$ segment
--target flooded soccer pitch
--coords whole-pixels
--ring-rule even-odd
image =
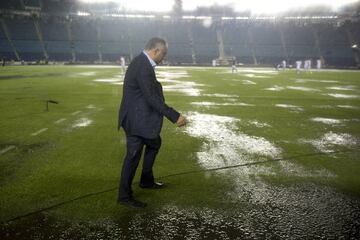
[[[20,68],[0,76],[4,101],[25,93],[17,86],[23,81],[29,86],[25,98],[33,98],[54,95],[60,98],[60,106],[50,108],[50,113],[37,113],[30,118],[32,124],[24,124],[18,112],[9,108],[10,100],[0,106],[9,120],[0,126],[3,135],[0,139],[0,156],[2,171],[0,176],[1,204],[0,239],[360,239],[360,182],[359,173],[360,85],[358,72],[302,72],[299,76],[293,71],[276,71],[272,69],[240,69],[234,74],[227,68],[176,68],[158,67],[157,74],[168,103],[186,115],[188,122],[185,128],[178,129],[165,122],[162,137],[164,141],[156,167],[157,177],[168,186],[157,192],[145,192],[134,185],[135,196],[149,204],[146,209],[130,209],[116,204],[117,184],[125,143],[116,133],[114,121],[123,84],[119,68],[108,66],[103,68],[87,66],[68,68],[33,68],[42,70],[34,76],[34,82],[22,73],[28,68]],[[32,113],[31,104],[23,99],[14,103],[28,113]],[[52,78],[49,87],[43,80],[51,73]]]
[[[41,213],[13,222],[1,225],[0,232],[2,239],[358,239],[360,225],[359,221],[360,215],[359,199],[353,199],[333,191],[331,188],[317,186],[312,184],[287,187],[275,186],[264,186],[263,182],[254,181],[249,185],[262,187],[255,190],[244,187],[246,183],[239,184],[236,191],[241,191],[241,197],[228,195],[223,196],[224,205],[220,204],[218,208],[207,207],[205,199],[204,206],[191,206],[183,207],[167,204],[159,208],[140,210],[129,210],[125,215],[121,215],[87,221],[70,221],[54,218],[49,213]],[[235,170],[230,174],[237,174]]]

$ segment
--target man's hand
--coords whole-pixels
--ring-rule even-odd
[[[178,127],[182,127],[182,126],[186,125],[186,120],[184,116],[182,115],[180,115],[176,123]]]

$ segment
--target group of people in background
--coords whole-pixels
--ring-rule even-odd
[[[295,61],[296,72],[299,74],[302,68],[306,71],[311,71],[312,67],[312,60],[310,59],[303,60],[305,61],[299,60]],[[290,65],[287,65],[286,59],[285,61],[284,59],[281,63],[276,66],[276,69],[279,70],[281,69],[284,70],[287,68],[291,68],[294,66]],[[321,59],[317,59],[316,62],[316,69],[319,70],[322,68],[322,63]]]
[[[312,60],[310,59],[305,59],[304,61],[300,60],[295,61],[295,66],[297,74],[301,73],[302,68],[303,70],[311,72],[312,68]],[[287,64],[286,60],[282,60],[281,63],[277,64],[276,67],[277,70],[285,70],[288,68],[292,69],[294,65],[288,64]],[[126,69],[126,64],[125,57],[121,56],[119,60],[120,65],[122,69],[122,73],[124,76]],[[234,58],[230,61],[231,63],[231,72],[233,73],[237,72],[237,62],[236,58]],[[316,69],[318,70],[322,69],[322,60],[317,58],[316,63]],[[212,59],[212,66],[215,67],[218,65],[216,59]]]
[[[312,67],[312,60],[310,59],[305,59],[307,60],[303,60],[305,61],[303,62],[300,60],[299,60],[295,62],[296,66],[296,70],[298,74],[300,73],[302,66],[303,63],[303,68],[305,71],[311,71]],[[316,69],[319,70],[322,68],[322,63],[321,59],[317,59],[316,62]]]

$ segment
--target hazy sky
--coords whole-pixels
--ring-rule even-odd
[[[220,5],[227,5],[233,7],[237,11],[251,10],[252,13],[275,13],[285,11],[291,9],[305,7],[307,6],[323,4],[331,7],[335,10],[345,4],[357,2],[358,0],[292,0],[183,0],[183,10],[193,10],[200,6],[210,6],[215,4]],[[79,0],[85,2],[108,2],[110,1],[118,3],[120,7],[130,10],[142,10],[149,11],[162,12],[171,11],[174,1],[170,0]]]

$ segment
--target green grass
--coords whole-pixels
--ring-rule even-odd
[[[0,109],[1,113],[0,132],[0,150],[12,145],[17,148],[0,155],[0,222],[91,193],[109,190],[105,193],[91,196],[65,204],[46,212],[55,219],[97,219],[132,215],[132,211],[116,205],[117,186],[125,150],[124,132],[117,132],[117,115],[123,86],[92,81],[101,78],[112,78],[120,73],[120,68],[90,68],[66,66],[2,67],[0,74]],[[285,174],[280,170],[277,164],[267,163],[267,167],[272,168],[277,174],[260,176],[269,185],[297,184],[309,182],[332,187],[338,191],[360,197],[360,173],[359,150],[360,128],[360,72],[342,71],[328,71],[296,74],[293,70],[276,74],[254,73],[270,78],[254,78],[244,73],[231,74],[226,68],[207,69],[195,68],[181,69],[160,67],[157,71],[187,71],[190,75],[180,81],[192,81],[201,84],[201,94],[225,94],[238,96],[237,101],[255,105],[251,106],[230,106],[204,107],[194,106],[191,102],[209,102],[226,103],[227,99],[208,96],[187,96],[180,92],[165,92],[167,103],[185,114],[194,112],[233,117],[242,120],[237,123],[239,133],[264,138],[282,149],[282,158],[318,153],[310,143],[301,143],[300,139],[317,139],[329,132],[351,134],[358,143],[350,146],[332,146],[332,151],[344,151],[336,154],[306,156],[290,160],[309,172],[324,169],[334,174],[334,178]],[[222,196],[232,189],[231,177],[217,172],[200,172],[164,178],[169,187],[158,192],[143,191],[134,185],[135,196],[149,204],[152,210],[167,204],[179,206],[207,206],[211,208],[232,207],[232,202],[224,203]],[[178,173],[202,170],[197,161],[197,153],[201,148],[204,139],[192,137],[165,120],[162,136],[163,142],[154,170],[157,177]],[[328,125],[311,121],[315,117],[320,117],[345,120],[342,124]],[[93,122],[89,126],[80,128],[70,127],[80,118],[90,118]],[[274,106],[276,104],[290,104],[300,106],[304,111],[295,112]],[[336,98],[323,93],[357,94],[358,98]],[[301,86],[320,90],[313,92],[287,89],[286,86]],[[353,85],[352,91],[331,90],[326,87]],[[50,104],[50,111],[45,112],[45,101],[50,99],[59,101],[58,105]],[[260,128],[246,123],[255,120],[272,126]],[[296,82],[296,78],[319,80],[333,80],[339,82],[331,83],[318,81]],[[275,86],[286,88],[281,91],[267,91],[263,89]],[[44,128],[49,129],[35,137],[30,134]],[[350,105],[358,108],[354,109],[340,108],[336,105]],[[250,80],[257,84],[248,85],[243,84],[242,80]],[[83,72],[95,72],[95,75],[85,76]],[[54,124],[60,118],[66,118],[62,123]],[[318,105],[330,105],[324,109]],[[91,104],[96,108],[87,108]],[[135,182],[139,179],[137,174]]]

